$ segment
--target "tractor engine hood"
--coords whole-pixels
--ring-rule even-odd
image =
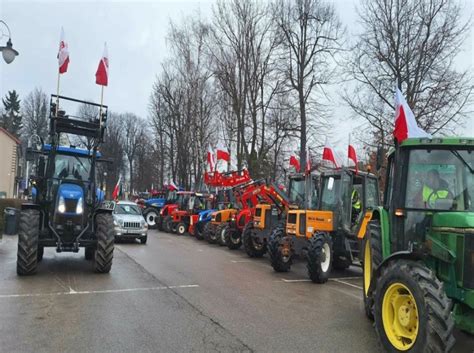
[[[84,205],[84,193],[83,188],[78,185],[68,183],[64,183],[59,186],[57,196],[56,212],[60,214],[67,215],[75,215],[83,213]]]
[[[445,229],[449,231],[449,229],[456,229],[460,231],[466,230],[468,232],[474,232],[474,212],[438,212],[433,215],[432,222],[432,227],[436,229]]]
[[[152,198],[145,201],[145,205],[148,207],[153,207],[162,208],[165,204],[165,199],[161,198]]]

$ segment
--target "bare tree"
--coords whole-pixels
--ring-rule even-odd
[[[343,34],[342,27],[334,8],[331,4],[322,0],[280,0],[275,4],[273,14],[275,23],[281,36],[281,43],[284,75],[289,89],[296,94],[297,105],[299,106],[300,132],[300,165],[306,165],[306,150],[310,125],[314,122],[308,114],[313,95],[317,90],[324,94],[323,87],[331,82],[334,77],[335,71],[334,58],[341,49]],[[322,106],[322,102],[318,102],[317,106]]]
[[[22,111],[24,128],[23,131],[23,135],[27,140],[31,135],[35,134],[39,136],[44,140],[45,140],[48,134],[49,121],[48,118],[48,98],[41,88],[35,88],[32,92],[31,91],[23,101]]]
[[[345,92],[344,99],[356,114],[364,118],[371,127],[367,143],[388,143],[391,139],[394,120],[394,87],[401,89],[414,113],[419,125],[430,133],[450,133],[467,115],[469,106],[472,101],[473,85],[468,71],[457,70],[454,61],[470,28],[471,21],[463,22],[461,17],[463,10],[456,0],[364,0],[359,11],[359,17],[363,30],[352,50],[350,61],[347,66],[350,77],[355,83],[354,88]]]

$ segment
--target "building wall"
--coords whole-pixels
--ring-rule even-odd
[[[6,198],[13,198],[15,193],[15,180],[17,168],[17,146],[16,142],[2,131],[0,129],[0,192],[6,192]]]

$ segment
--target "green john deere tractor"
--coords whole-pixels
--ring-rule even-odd
[[[388,154],[387,176],[384,201],[384,205],[367,212],[359,236],[362,240],[364,266],[363,297],[367,316],[374,319],[376,331],[383,347],[389,352],[449,352],[454,345],[453,326],[474,335],[474,138],[438,138],[428,139],[412,138],[404,141]]]

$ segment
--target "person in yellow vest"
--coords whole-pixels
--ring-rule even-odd
[[[441,178],[438,171],[432,168],[427,174],[427,178],[421,190],[421,195],[419,194],[416,199],[421,200],[418,204],[425,208],[434,208],[437,199],[446,199],[452,197],[450,192],[449,187],[447,182]]]
[[[358,191],[355,189],[353,189],[351,197],[352,207],[352,211],[351,220],[353,226],[356,222],[361,211],[362,206]]]

